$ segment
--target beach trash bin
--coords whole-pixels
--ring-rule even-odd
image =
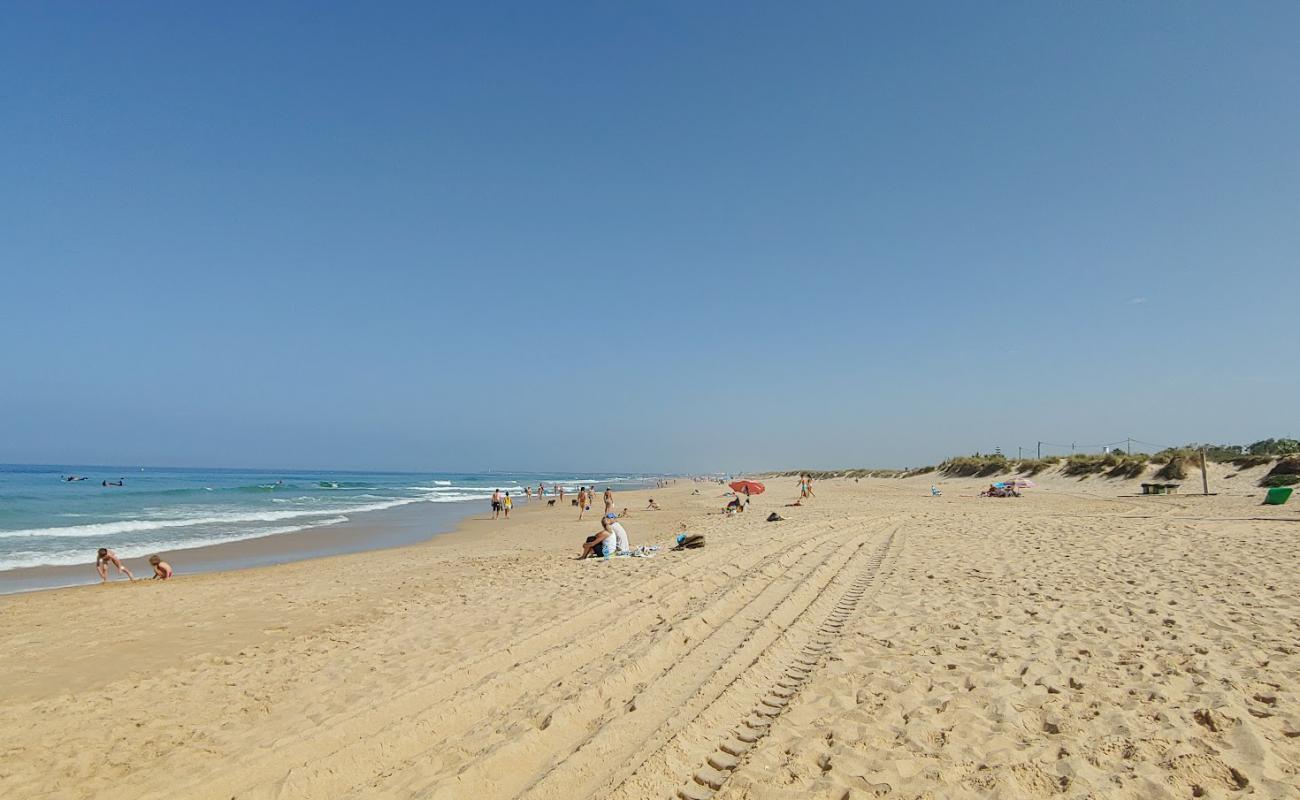
[[[1268,490],[1263,504],[1270,505],[1279,505],[1283,504],[1289,499],[1293,492],[1293,487],[1273,487]]]

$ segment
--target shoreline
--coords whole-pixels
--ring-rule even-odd
[[[485,508],[489,501],[476,499],[452,503],[416,503],[375,511],[362,512],[342,523],[307,527],[296,531],[176,550],[161,550],[157,553],[176,570],[176,577],[236,571],[420,545],[457,532]],[[84,565],[47,565],[0,570],[0,597],[97,585],[101,582],[94,567],[93,553]],[[152,573],[145,556],[121,559],[139,580],[149,579]],[[108,583],[130,582],[110,565]],[[512,513],[516,515],[538,501],[518,503]]]

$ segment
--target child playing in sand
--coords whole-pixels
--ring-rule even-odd
[[[147,560],[154,569],[154,574],[153,578],[163,580],[169,579],[173,574],[173,568],[166,562],[161,560],[159,556],[153,555]]]
[[[134,581],[133,575],[128,568],[123,565],[120,559],[113,551],[106,548],[99,548],[97,555],[96,568],[102,582],[107,583],[108,564],[111,564],[115,566],[119,574],[125,574],[129,580]]]

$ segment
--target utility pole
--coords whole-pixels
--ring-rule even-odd
[[[1037,445],[1037,459],[1041,461],[1041,450],[1042,442],[1038,440]]]
[[[1023,447],[1019,446],[1018,447],[1018,455],[1017,460],[1023,460]]]
[[[1131,445],[1132,441],[1131,437],[1126,439],[1126,454],[1131,455],[1132,451]]]
[[[1208,496],[1208,480],[1206,466],[1206,452],[1203,447],[1200,452],[1200,463],[1203,481],[1203,494]]]
[[[1071,452],[1072,456],[1075,453],[1076,443],[1072,442],[1071,447]]]

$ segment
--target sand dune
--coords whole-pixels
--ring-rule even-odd
[[[0,599],[0,668],[11,686],[0,706],[0,795],[20,797],[391,798],[898,797],[1295,797],[1300,783],[1300,585],[1300,529],[1290,508],[1258,510],[1255,497],[1119,499],[1113,486],[1046,479],[1043,489],[1016,500],[972,498],[977,481],[949,483],[944,498],[926,497],[929,479],[822,482],[813,505],[786,509],[792,490],[781,481],[742,518],[721,518],[716,486],[695,497],[690,483],[654,493],[666,510],[634,513],[628,524],[634,544],[667,541],[681,520],[710,539],[703,550],[605,562],[570,560],[590,525],[564,509],[525,508],[508,523],[473,522],[462,532],[410,548],[178,580],[169,585],[91,587]],[[644,507],[644,492],[619,504]],[[773,508],[788,520],[763,522]]]

